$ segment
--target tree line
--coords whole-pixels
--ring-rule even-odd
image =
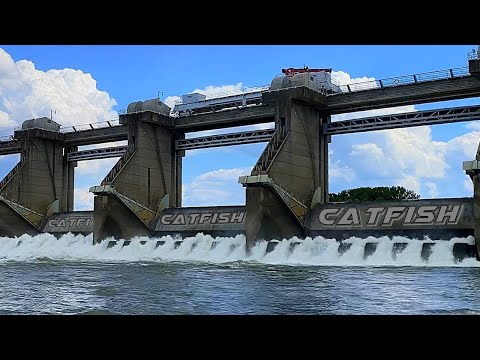
[[[351,202],[374,201],[405,200],[412,200],[419,199],[420,195],[416,194],[414,191],[405,189],[404,187],[398,186],[394,186],[390,187],[364,187],[353,189],[344,190],[338,193],[329,193],[329,202]]]

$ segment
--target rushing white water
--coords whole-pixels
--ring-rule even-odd
[[[251,255],[246,255],[244,236],[214,238],[208,235],[198,234],[194,237],[176,238],[169,236],[158,238],[138,237],[133,239],[128,246],[124,246],[124,240],[117,241],[116,245],[109,248],[108,244],[112,239],[108,239],[99,244],[92,245],[92,235],[87,236],[67,234],[58,239],[50,234],[41,234],[33,237],[26,235],[16,238],[0,238],[0,263],[15,261],[25,262],[45,259],[77,261],[124,262],[142,262],[199,261],[215,263],[242,261],[270,264],[327,266],[447,266],[480,267],[480,262],[473,258],[467,258],[460,262],[456,262],[453,255],[453,247],[455,243],[475,244],[473,237],[463,238],[453,238],[449,241],[429,239],[420,240],[397,237],[391,239],[387,237],[362,239],[353,237],[344,242],[353,244],[342,254],[338,252],[339,244],[336,240],[319,237],[300,240],[296,238],[282,240],[273,251],[267,253],[267,242],[259,242],[252,250]],[[423,242],[435,242],[428,260],[422,259],[421,253]],[[364,259],[364,250],[366,242],[377,243],[375,252]],[[393,252],[393,243],[408,243],[405,249],[394,257]],[[156,247],[159,240],[165,241],[164,245]],[[183,240],[180,245],[179,240]]]

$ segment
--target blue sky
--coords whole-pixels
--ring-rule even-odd
[[[50,115],[50,108],[58,111],[53,119],[65,126],[114,119],[118,111],[127,107],[130,102],[154,98],[160,90],[166,102],[197,89],[213,92],[222,89],[236,89],[242,86],[267,85],[284,67],[332,67],[337,78],[344,81],[366,77],[378,79],[468,65],[467,53],[478,45],[463,46],[318,46],[185,46],[0,46],[0,135],[13,134],[13,127],[30,118]],[[461,123],[333,137],[330,149],[330,192],[361,186],[402,185],[415,190],[423,197],[460,197],[472,195],[471,185],[462,170],[462,161],[473,158],[480,139],[480,125],[475,123]],[[247,175],[266,144],[255,144],[188,152],[184,160],[184,206],[235,204],[244,204],[244,190],[237,182],[238,175]],[[90,186],[98,184],[117,159],[80,162],[76,172],[76,210],[92,208],[92,196],[87,192]],[[480,103],[478,98],[463,100],[403,107],[399,109],[388,109],[383,112],[399,112]],[[17,154],[0,158],[0,179],[19,161]]]

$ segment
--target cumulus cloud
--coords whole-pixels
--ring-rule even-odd
[[[365,77],[353,78],[347,73],[343,71],[332,71],[331,76],[332,80],[341,86],[343,85],[360,84],[362,89],[367,89],[376,88],[377,86],[376,81],[375,83],[375,78],[371,77]]]
[[[115,164],[118,160],[118,158],[109,158],[105,159],[102,159],[86,161],[79,161],[76,169],[75,174],[79,176],[88,176],[89,181],[99,183],[96,185],[99,185],[101,181]]]
[[[9,129],[13,128],[16,124],[15,123],[9,116],[6,112],[0,110],[0,130],[9,128]]]
[[[431,198],[435,198],[439,196],[439,193],[438,188],[436,184],[432,182],[426,182],[425,185],[428,189],[428,196]]]
[[[183,206],[221,205],[244,204],[245,200],[243,187],[238,181],[239,176],[249,175],[252,168],[234,168],[232,169],[219,169],[202,174],[196,177],[189,183],[183,184]]]
[[[74,207],[76,211],[89,210],[93,210],[94,206],[94,194],[89,192],[89,188],[76,188],[74,191],[75,202],[75,206]]]
[[[173,112],[173,109],[176,104],[181,102],[181,97],[179,96],[167,96],[163,101]]]
[[[329,165],[329,177],[335,179],[335,178],[340,179],[342,179],[348,183],[352,183],[355,178],[355,175],[354,170],[350,167],[341,165],[341,161],[337,160]]]
[[[96,80],[91,75],[80,70],[66,68],[43,71],[36,69],[33,62],[26,60],[20,60],[15,62],[7,52],[0,48],[0,128],[16,126],[28,119],[42,117],[49,117],[52,109],[56,112],[53,119],[64,127],[75,125],[105,121],[117,118],[117,113],[112,109],[116,102],[107,92],[98,89]]]
[[[464,181],[464,188],[470,195],[470,197],[472,193],[473,195],[474,188],[473,183],[470,177],[466,175]]]
[[[465,126],[467,129],[476,130],[480,130],[480,121],[476,121],[474,122],[470,122],[465,125]]]
[[[420,189],[420,183],[417,177],[410,175],[404,175],[404,176],[396,181],[400,187],[401,186],[402,186],[407,189],[412,190],[418,193]]]

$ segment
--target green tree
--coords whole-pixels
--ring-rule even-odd
[[[351,202],[374,201],[404,200],[412,200],[419,199],[420,195],[416,194],[414,191],[405,189],[404,187],[396,186],[390,187],[363,187],[354,189],[344,190],[338,193],[333,193],[329,194],[329,202]]]

